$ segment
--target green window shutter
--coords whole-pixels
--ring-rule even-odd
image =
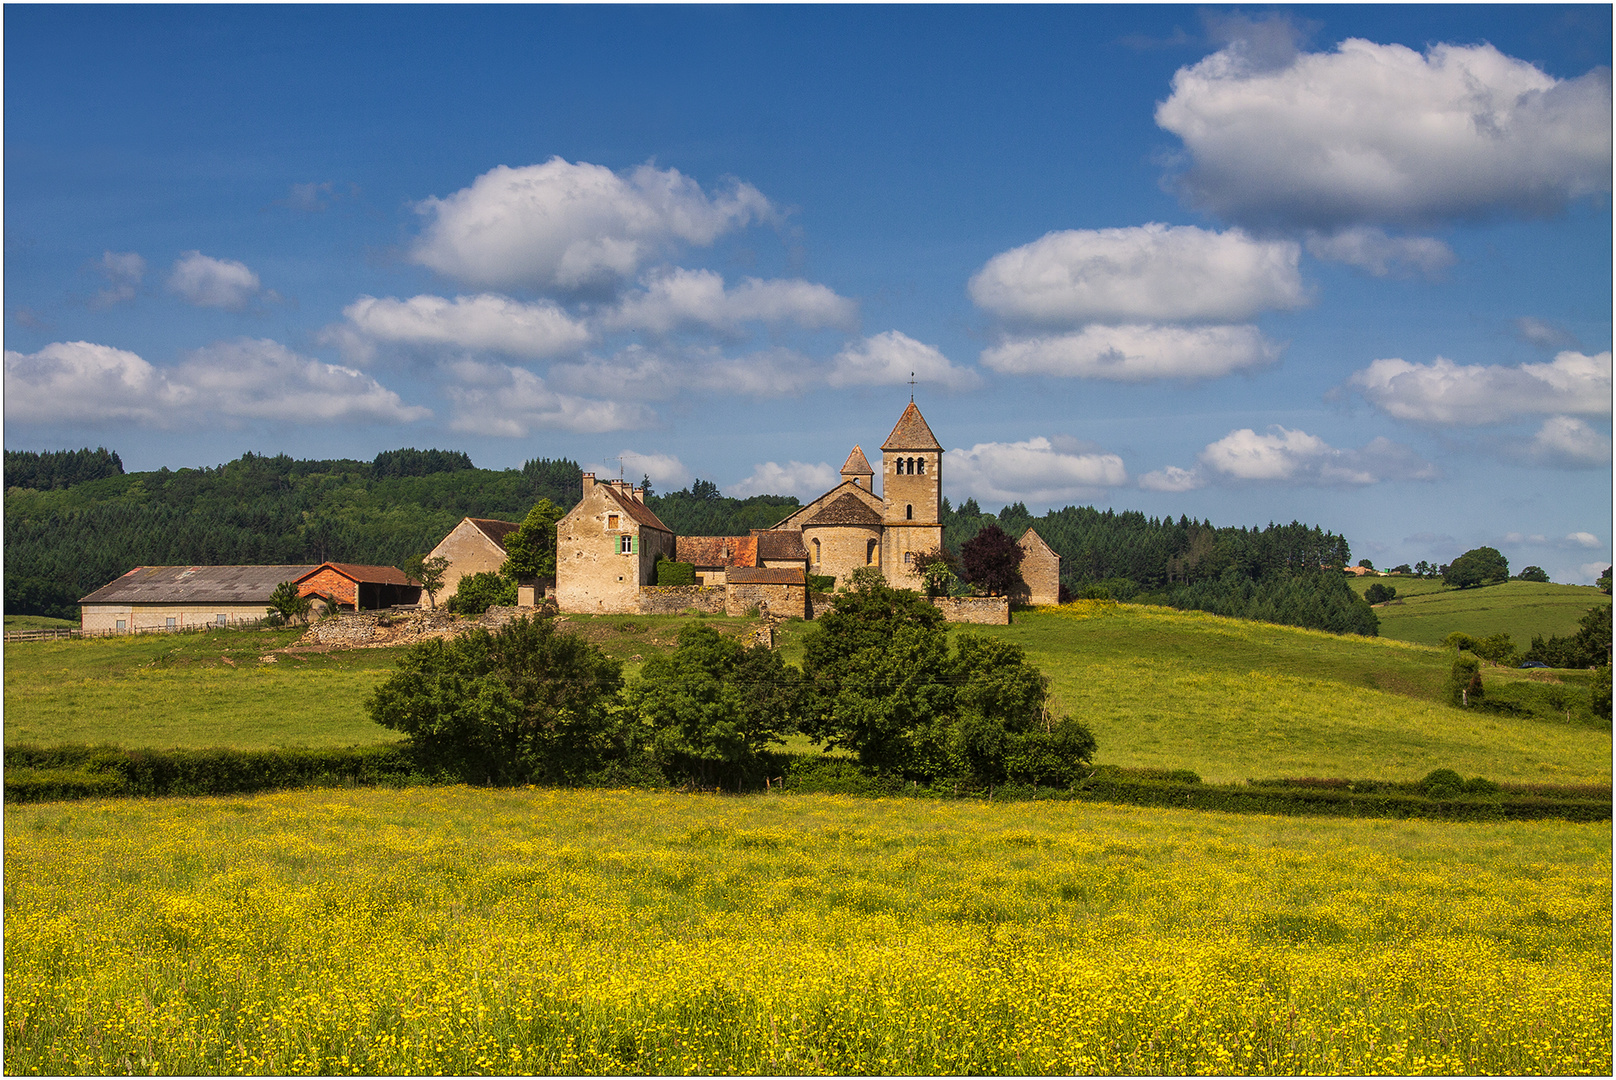
[[[628,538],[630,546],[629,550],[631,554],[639,554],[638,535],[632,535]]]

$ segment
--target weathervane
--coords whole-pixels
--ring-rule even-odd
[[[911,378],[908,380],[911,387],[911,403],[914,403],[914,387],[916,382],[915,377],[915,372],[911,370]]]

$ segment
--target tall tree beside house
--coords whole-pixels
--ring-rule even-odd
[[[553,578],[556,573],[556,525],[566,512],[546,498],[541,498],[527,514],[518,530],[506,537],[505,543],[507,558],[500,571],[506,577],[519,580],[530,578]]]
[[[284,623],[290,624],[296,619],[306,620],[312,606],[312,598],[300,595],[296,585],[289,580],[278,584],[271,595],[266,614],[277,617]]]
[[[450,563],[448,557],[419,554],[406,559],[402,568],[407,576],[421,585],[422,589],[428,593],[430,607],[436,608],[436,594],[442,589]]]

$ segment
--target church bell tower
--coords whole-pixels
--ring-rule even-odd
[[[882,446],[883,548],[882,566],[891,585],[918,589],[920,580],[913,570],[913,556],[942,548],[941,503],[941,461],[943,449],[912,400]]]

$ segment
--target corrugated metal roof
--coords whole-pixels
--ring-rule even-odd
[[[910,402],[881,449],[886,450],[932,450],[939,451],[943,449],[934,436],[915,404]]]
[[[283,582],[297,580],[318,568],[310,565],[237,565],[233,566],[140,566],[81,599],[80,604],[108,603],[177,604],[222,602],[237,603],[267,603],[277,586]]]

